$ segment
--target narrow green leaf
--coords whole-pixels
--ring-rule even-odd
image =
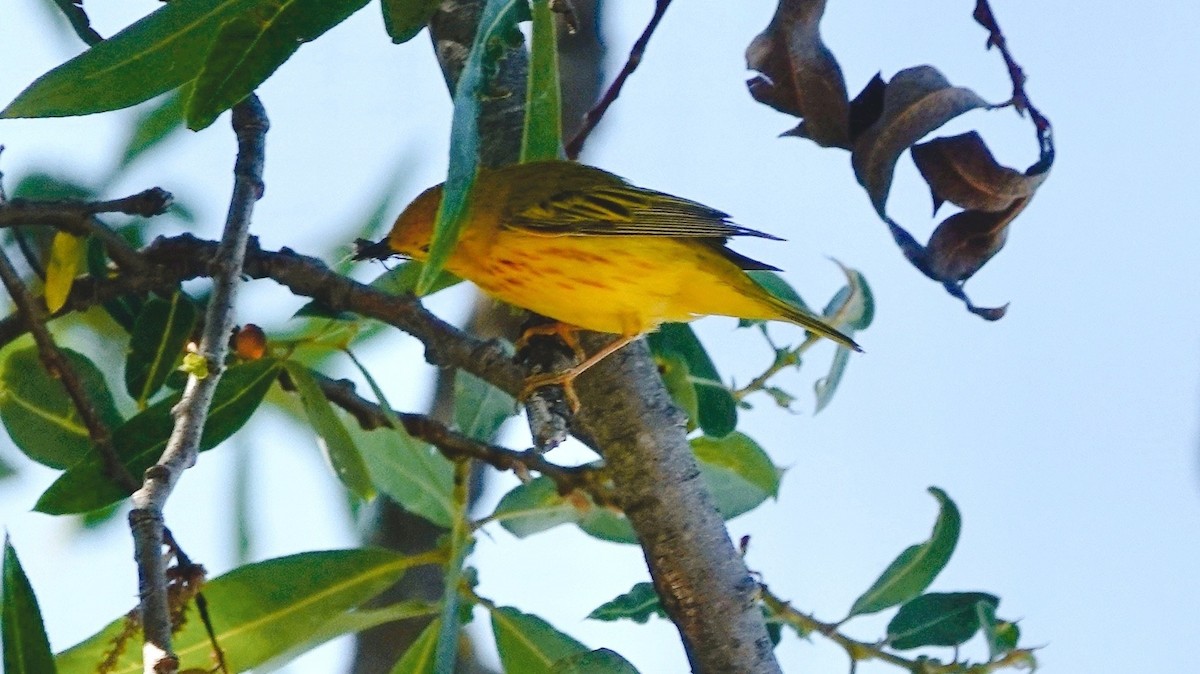
[[[188,127],[193,130],[205,129],[223,112],[242,100],[263,82],[305,43],[315,39],[363,7],[368,0],[259,0],[254,6],[225,23],[216,34],[205,60],[188,95],[185,115]]]
[[[589,649],[573,638],[557,630],[541,618],[510,607],[500,607],[491,610],[492,625],[502,666],[506,672],[519,672],[523,674],[552,674],[555,663],[567,657],[587,653]]]
[[[548,0],[530,0],[532,20],[532,35],[521,161],[522,163],[560,158],[562,153],[561,106],[556,18]]]
[[[15,445],[31,459],[54,468],[67,468],[84,458],[93,449],[90,435],[60,380],[51,376],[41,362],[35,347],[13,351],[5,361],[3,372],[0,376],[0,417]],[[122,420],[100,370],[85,356],[69,349],[59,349],[87,390],[100,418],[111,430],[120,425]]]
[[[395,667],[391,670],[390,674],[434,674],[434,656],[437,637],[440,630],[440,619],[435,618],[409,647]]]
[[[477,440],[491,442],[505,421],[518,413],[516,402],[512,396],[489,383],[463,370],[458,370],[455,376],[454,407],[455,424],[462,433]]]
[[[989,652],[989,660],[993,661],[998,659],[1017,648],[1020,635],[1020,630],[1016,623],[997,619],[995,612],[998,605],[981,601],[976,604],[976,610]]]
[[[590,652],[572,655],[557,661],[552,668],[552,674],[638,674],[637,669],[619,654],[606,648],[601,648]]]
[[[898,556],[868,590],[854,602],[848,617],[876,612],[909,601],[923,592],[946,565],[956,545],[961,528],[961,516],[955,504],[944,491],[936,487],[930,487],[929,491],[940,503],[939,515],[930,538],[923,543],[909,547]]]
[[[127,332],[132,332],[134,324],[143,304],[143,295],[131,294],[102,303],[102,306],[112,319]],[[98,279],[109,278],[112,274],[107,267],[107,257],[102,243],[92,236],[88,241],[87,258],[88,273]]]
[[[373,288],[395,295],[414,294],[416,286],[424,267],[423,263],[416,261],[408,261],[394,267],[380,275],[369,284]],[[360,320],[357,315],[347,312],[334,312],[329,310],[315,300],[305,305],[293,315],[297,317],[321,317],[347,321]],[[435,280],[426,295],[430,295],[457,284],[463,280],[444,269]]]
[[[28,87],[0,113],[0,117],[49,117],[81,115],[129,107],[177,87],[195,77],[205,59],[213,38],[224,23],[255,4],[255,0],[189,0],[169,3],[76,57],[46,73]]]
[[[21,566],[15,550],[6,535],[4,544],[3,575],[3,604],[0,613],[0,632],[3,642],[3,671],[9,674],[54,674],[56,670],[53,656],[45,630],[39,606],[31,585]]]
[[[118,164],[119,168],[126,168],[138,158],[158,145],[175,132],[183,128],[183,99],[179,91],[173,91],[142,112],[132,127]]]
[[[635,544],[639,541],[624,515],[595,505],[587,496],[578,493],[565,497],[559,494],[553,481],[544,477],[538,477],[509,491],[501,500],[490,517],[515,536],[523,538],[565,523],[575,523],[586,533],[599,539],[613,542]]]
[[[702,474],[718,510],[726,520],[754,509],[768,498],[777,496],[782,471],[774,465],[764,450],[748,436],[736,431],[722,438],[698,437],[690,441],[693,452],[700,463]]]
[[[328,399],[305,365],[291,360],[284,362],[284,367],[295,385],[308,418],[318,438],[318,443],[335,474],[348,491],[364,501],[371,501],[375,495],[375,490],[363,457],[346,427],[338,417]]]
[[[686,361],[680,354],[672,352],[667,352],[655,357],[663,383],[675,404],[687,415],[688,422],[687,427],[688,432],[697,427],[697,420],[699,416],[699,406],[697,392],[697,387],[693,384]]]
[[[471,50],[459,78],[454,97],[451,132],[449,170],[435,224],[429,256],[419,279],[416,295],[425,295],[431,290],[456,244],[460,232],[466,221],[470,203],[470,193],[474,184],[477,170],[479,137],[478,122],[480,99],[484,92],[488,72],[496,54],[488,46],[512,29],[519,12],[525,4],[523,0],[487,0]]]
[[[186,345],[195,327],[199,312],[189,296],[181,291],[176,291],[169,300],[153,297],[143,305],[131,332],[130,349],[125,366],[125,382],[128,393],[143,409],[151,397],[160,390],[169,375],[178,368]]]
[[[873,319],[875,309],[873,294],[864,276],[856,270],[846,267],[835,260],[847,278],[847,285],[838,291],[826,306],[823,315],[832,325],[839,328],[847,335],[853,337],[856,332],[868,328]],[[841,380],[850,358],[850,350],[843,346],[838,346],[828,374],[815,382],[814,387],[816,401],[814,413],[819,412],[829,404]]]
[[[577,522],[581,518],[581,514],[571,502],[558,494],[554,481],[544,477],[539,477],[531,481],[513,488],[501,498],[490,518],[500,522],[502,527],[518,538],[524,538],[562,524]]]
[[[648,335],[647,340],[653,352],[657,355],[664,356],[669,353],[676,353],[685,360],[693,384],[696,390],[697,406],[697,422],[706,435],[720,437],[733,431],[737,424],[737,404],[728,388],[723,384],[721,378],[702,344],[688,325],[681,323],[669,323],[661,326],[657,332]]]
[[[366,432],[354,426],[351,431],[362,454],[372,481],[378,489],[409,512],[424,518],[437,526],[448,528],[452,526],[454,509],[451,497],[453,478],[453,465],[435,449],[413,438],[400,426],[396,428],[381,428]]]
[[[84,255],[86,248],[86,239],[58,230],[53,238],[46,266],[46,273],[44,293],[47,310],[52,314],[58,312],[65,304],[76,277],[84,264]]]
[[[273,656],[259,667],[257,671],[272,672],[283,670],[285,666],[293,660],[316,647],[342,635],[360,632],[384,624],[401,620],[436,617],[438,613],[438,604],[418,601],[403,601],[375,609],[358,608],[339,615],[324,623],[319,630],[312,632],[306,641],[296,641],[288,650]]]
[[[609,622],[624,619],[628,619],[640,624],[645,624],[652,616],[667,617],[652,583],[646,582],[639,582],[632,587],[630,591],[615,598],[594,609],[587,617],[591,619]]]
[[[465,582],[470,583],[465,567],[466,560],[474,546],[474,534],[469,517],[471,502],[470,496],[471,466],[469,461],[459,461],[454,464],[453,487],[451,499],[454,506],[452,525],[445,544],[448,549],[448,558],[445,568],[439,620],[440,626],[434,651],[435,664],[434,669],[437,674],[455,674],[462,626],[472,618],[472,603],[462,594],[461,587]]]
[[[218,383],[200,442],[200,451],[205,451],[218,445],[242,427],[254,412],[278,375],[280,364],[278,360],[267,358],[229,368]],[[121,500],[129,496],[105,475],[101,460],[92,452],[60,476],[39,498],[34,510],[48,514],[63,514],[88,512]],[[113,432],[113,441],[117,454],[131,474],[140,475],[160,458],[174,426],[171,410],[180,398],[181,394],[175,394],[136,414]]]
[[[959,593],[932,593],[919,596],[901,606],[895,617],[888,623],[887,634],[888,643],[894,648],[904,650],[928,646],[958,646],[970,639],[981,626],[980,618],[983,613],[990,610],[993,615],[1000,598],[990,594],[975,592]]]
[[[381,7],[385,29],[395,45],[406,42],[414,37],[425,27],[432,16],[438,5],[438,0],[381,0]]]
[[[233,672],[246,671],[292,650],[298,644],[308,641],[313,634],[323,633],[327,625],[392,585],[411,567],[429,560],[409,557],[378,549],[354,549],[303,553],[243,566],[206,583],[204,590],[217,639]],[[94,636],[58,655],[59,674],[91,674],[112,645],[111,640],[124,629],[125,617],[116,620]],[[180,659],[180,671],[192,668],[208,671],[212,666],[210,641],[194,606],[190,606],[183,626],[173,637],[174,652]],[[127,648],[110,674],[139,674],[142,670],[140,648]]]

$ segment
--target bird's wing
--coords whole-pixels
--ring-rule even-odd
[[[505,226],[547,236],[580,235],[605,236],[654,236],[725,239],[734,236],[752,236],[779,240],[775,236],[731,223],[726,213],[689,200],[620,183],[573,189],[565,189],[533,203],[524,204],[510,212],[505,221]]]

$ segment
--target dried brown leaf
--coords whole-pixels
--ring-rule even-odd
[[[883,217],[896,163],[903,152],[921,138],[956,117],[971,110],[990,107],[988,103],[970,89],[952,86],[941,73],[931,66],[918,66],[901,71],[888,83],[884,93],[883,111],[878,120],[857,139],[852,150],[852,164],[858,181],[866,189],[876,211]]]
[[[1003,211],[993,212],[974,210],[960,212],[946,219],[935,229],[926,247],[926,257],[930,273],[941,281],[961,282],[967,280],[1000,250],[1006,242],[1009,224],[1027,205],[1029,199],[1021,199]]]
[[[781,0],[767,28],[752,41],[746,51],[747,67],[761,74],[746,81],[751,94],[756,100],[777,110],[803,119],[800,125],[785,134],[807,138],[824,147],[838,147],[849,149],[849,99],[843,75],[836,59],[820,38],[819,25],[827,0]]]
[[[930,187],[936,213],[941,204],[947,201],[964,209],[997,212],[1007,209],[1017,200],[1029,198],[1045,179],[1046,173],[1030,175],[999,164],[977,132],[969,132],[957,136],[938,138],[926,143],[913,146],[911,152],[916,166]]]

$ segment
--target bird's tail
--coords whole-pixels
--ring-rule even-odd
[[[800,308],[771,295],[771,301],[779,309],[782,319],[796,324],[821,337],[829,338],[841,345],[858,352],[864,351],[855,341],[821,319]]]

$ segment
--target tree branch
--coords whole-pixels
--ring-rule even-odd
[[[685,419],[670,399],[644,341],[638,340],[599,363],[576,380],[581,403],[580,420],[601,448],[619,505],[636,531],[663,607],[679,629],[693,671],[704,673],[776,673],[780,671],[756,598],[757,586],[730,540],[723,521],[715,509],[686,436]],[[595,349],[611,338],[588,335],[589,348]]]
[[[87,390],[79,376],[57,346],[46,325],[47,317],[44,305],[33,298],[5,253],[0,249],[0,278],[17,307],[17,316],[34,337],[41,361],[51,375],[61,381],[89,434],[89,438],[103,462],[105,475],[130,492],[137,488],[138,483],[121,462],[112,443],[111,431],[100,416]]]
[[[252,94],[233,108],[233,126],[238,142],[238,154],[234,169],[234,189],[222,239],[212,262],[214,287],[209,302],[198,353],[207,363],[207,376],[190,376],[180,401],[172,411],[176,423],[162,456],[155,466],[147,470],[143,486],[132,495],[133,508],[129,516],[139,573],[139,593],[144,635],[143,660],[145,674],[174,674],[179,663],[171,649],[172,625],[164,544],[163,508],[182,472],[194,464],[209,406],[223,370],[228,347],[228,338],[234,324],[233,305],[242,270],[254,203],[261,197],[265,136],[268,126],[266,115],[256,96]]]
[[[561,466],[546,459],[542,454],[532,450],[518,451],[477,440],[451,429],[444,424],[426,415],[396,412],[396,416],[408,434],[435,447],[449,460],[467,458],[479,460],[498,470],[535,471],[554,481],[561,495],[578,489],[587,492],[599,505],[611,505],[614,500],[601,470],[587,466]],[[352,415],[361,427],[366,430],[392,426],[385,411],[377,404],[358,395],[352,382],[345,380],[334,380],[314,371],[313,375],[329,400]]]
[[[38,225],[47,226],[79,236],[93,235],[104,244],[109,254],[118,265],[129,270],[143,271],[144,263],[126,241],[94,217],[98,213],[119,213],[149,217],[163,214],[173,202],[173,195],[155,186],[137,194],[113,200],[88,202],[67,200],[53,201],[36,201],[16,199],[0,203],[0,228],[18,226]]]

